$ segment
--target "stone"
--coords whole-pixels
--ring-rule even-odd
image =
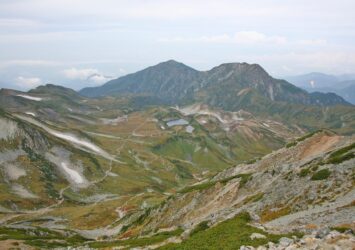
[[[282,237],[281,239],[280,237],[279,243],[281,246],[286,247],[293,243],[294,241],[295,240],[286,237]]]
[[[327,235],[328,235],[330,231],[329,228],[322,228],[318,230],[315,235],[316,238],[323,238]]]
[[[253,233],[253,235],[252,233],[250,237],[252,240],[257,239],[262,239],[266,238],[266,236],[262,234],[258,233]]]

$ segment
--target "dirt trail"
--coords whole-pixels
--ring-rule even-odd
[[[301,159],[304,159],[316,156],[317,155],[322,154],[330,149],[334,146],[340,141],[341,137],[339,136],[332,136],[322,135],[322,136],[314,142],[312,144],[308,143],[308,146],[304,148],[302,152],[300,154]]]

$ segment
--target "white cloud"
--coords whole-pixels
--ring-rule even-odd
[[[287,40],[285,37],[279,36],[268,36],[262,33],[261,33],[254,31],[240,31],[242,32],[238,32],[234,35],[233,40],[238,43],[266,43],[283,44],[287,42]]]
[[[67,78],[72,79],[86,80],[91,76],[95,74],[99,74],[99,71],[96,69],[91,68],[83,69],[71,68],[63,71],[64,74]]]
[[[25,28],[32,27],[36,27],[40,24],[39,23],[33,20],[28,19],[10,18],[0,18],[0,27],[6,28],[6,27],[10,28],[25,27]]]
[[[254,17],[267,16],[278,14],[282,14],[286,12],[287,6],[279,4],[266,7],[260,4],[251,3],[232,0],[222,0],[218,1],[208,0],[196,0],[192,1],[186,0],[174,1],[156,0],[152,1],[136,0],[126,1],[128,0],[112,0],[92,1],[78,0],[74,1],[66,0],[51,0],[51,2],[34,0],[26,1],[11,1],[5,4],[0,3],[3,12],[13,14],[39,17],[43,16],[46,17],[67,19],[71,17],[80,15],[80,18],[91,17],[109,19],[169,19],[198,19],[202,17],[235,17],[233,16],[243,17],[251,15]]]
[[[52,66],[56,66],[60,64],[59,62],[44,60],[10,60],[6,61],[0,61],[0,68],[10,67],[15,66]]]
[[[327,43],[327,41],[323,39],[311,39],[307,40],[301,40],[300,39],[299,44],[304,45],[317,46],[326,45]]]
[[[42,84],[42,80],[40,78],[36,77],[26,77],[20,76],[15,79],[15,84],[19,87],[28,89],[29,88],[33,88],[38,86]]]
[[[73,67],[69,69],[63,70],[63,74],[64,74],[66,78],[73,80],[78,80],[90,82],[94,84],[102,84],[114,78],[115,77],[109,76],[107,76],[99,72],[99,70],[92,68],[78,69]]]
[[[326,72],[330,74],[336,74],[353,73],[355,64],[355,51],[344,52],[332,51],[324,51],[322,52],[297,52],[274,54],[275,53],[270,54],[251,56],[246,57],[248,58],[243,58],[244,60],[249,61],[256,62],[262,65],[266,65],[268,70],[273,69],[277,71],[279,75],[290,75],[290,69],[292,70],[292,74],[298,74],[310,72],[314,71],[317,72]]]
[[[253,31],[241,31],[231,35],[226,34],[213,36],[189,37],[185,37],[163,38],[157,40],[160,42],[194,42],[215,43],[227,43],[250,44],[284,44],[288,41],[285,37],[279,36],[269,36],[265,34],[259,32]]]
[[[94,74],[89,77],[89,81],[90,81],[96,84],[102,84],[107,82],[108,81],[113,79],[114,78],[110,76],[106,76],[99,74]]]

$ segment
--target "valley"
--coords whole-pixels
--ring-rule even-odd
[[[49,83],[26,92],[7,89],[0,89],[0,239],[3,244],[22,246],[26,249],[76,247],[80,249],[100,248],[139,249],[218,249],[215,238],[227,237],[224,249],[238,249],[243,246],[256,247],[270,243],[275,244],[282,238],[292,238],[294,242],[311,233],[324,228],[343,228],[342,232],[354,230],[354,153],[355,108],[338,96],[323,94],[315,97],[285,81],[272,78],[259,65],[239,64],[224,64],[205,72],[197,71],[176,61],[168,61],[112,81],[94,89],[84,89],[79,92]],[[350,242],[354,234],[347,235]],[[239,234],[240,238],[235,239],[233,234]]]

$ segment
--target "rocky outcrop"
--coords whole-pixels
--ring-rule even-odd
[[[307,231],[310,227],[319,228],[325,225],[330,226],[345,224],[352,220],[355,213],[353,205],[354,191],[352,177],[354,173],[355,158],[354,153],[354,138],[348,137],[342,137],[328,131],[321,131],[311,136],[299,139],[297,143],[274,152],[251,164],[240,165],[224,171],[213,178],[190,187],[173,196],[157,209],[151,211],[148,221],[143,229],[150,230],[174,226],[180,226],[189,231],[203,221],[207,221],[210,226],[230,218],[243,211],[248,211],[254,219],[254,224],[273,232],[302,231]],[[335,155],[343,155],[335,163]]]
[[[329,231],[325,233],[320,231],[315,231],[311,234],[308,234],[299,239],[295,238],[281,238],[277,244],[270,242],[266,245],[257,247],[247,246],[241,246],[240,250],[281,250],[288,249],[286,250],[303,249],[334,249],[351,250],[355,248],[355,238],[353,234],[349,231],[348,233],[342,233],[335,231]]]

